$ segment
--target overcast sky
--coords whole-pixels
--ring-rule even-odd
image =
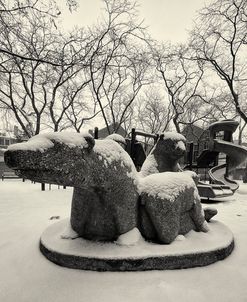
[[[196,16],[196,12],[207,4],[211,2],[211,0],[136,0],[139,4],[140,18],[145,20],[145,25],[149,27],[149,32],[153,38],[162,41],[170,41],[174,43],[179,42],[185,42],[187,37],[187,32],[192,26],[193,20]],[[65,30],[71,29],[75,26],[89,26],[96,22],[102,13],[103,4],[102,0],[79,0],[79,7],[76,12],[71,13],[66,9],[61,8],[62,10],[62,23]],[[58,0],[59,5],[63,5],[66,0]],[[0,129],[1,127],[1,121],[0,123]]]
[[[193,26],[193,19],[195,19],[197,11],[204,7],[207,4],[211,2],[211,0],[137,0],[139,7],[139,14],[140,20],[144,19],[144,25],[149,27],[149,32],[154,39],[161,41],[170,41],[173,43],[185,42],[188,36],[187,31]],[[63,25],[65,30],[71,29],[74,25],[81,26],[90,26],[102,15],[104,6],[102,0],[79,0],[79,7],[76,12],[71,13],[66,9],[62,9],[62,14],[61,16]],[[101,115],[93,120],[93,124],[103,128],[104,125],[101,119]],[[59,5],[66,2],[64,1],[59,3]],[[89,124],[85,127],[91,127]]]
[[[140,13],[140,19],[145,19],[145,25],[149,26],[149,32],[152,36],[154,38],[161,41],[165,41],[169,40],[172,42],[185,42],[187,35],[187,30],[191,28],[193,21],[192,21],[196,16],[196,11],[204,7],[207,3],[212,2],[209,0],[138,0]],[[72,13],[72,14],[67,11],[63,11],[62,18],[65,29],[71,28],[75,25],[82,26],[92,25],[102,13],[103,4],[101,0],[78,0],[80,5],[77,11]]]

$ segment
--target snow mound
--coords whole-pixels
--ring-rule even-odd
[[[238,195],[239,194],[247,195],[247,184],[244,184],[239,181],[238,180],[239,185],[240,185],[238,190],[237,191]]]
[[[96,140],[96,142],[94,148],[95,153],[97,153],[99,158],[100,159],[104,161],[106,167],[111,164],[113,164],[116,162],[120,162],[121,166],[125,166],[130,172],[128,173],[128,177],[136,179],[137,175],[137,172],[133,162],[130,157],[128,153],[116,142],[111,139],[105,139],[103,140]]]
[[[179,234],[175,239],[175,241],[184,241],[186,239],[184,235]]]
[[[186,150],[186,147],[184,142],[183,141],[179,141],[176,143],[176,147],[184,151]]]
[[[127,246],[131,246],[137,244],[142,238],[142,237],[138,229],[136,228],[135,228],[131,230],[130,231],[119,236],[116,242],[116,244],[121,245]]]
[[[167,199],[171,201],[169,202],[174,202],[179,194],[187,188],[195,187],[195,183],[191,177],[188,173],[179,172],[164,172],[160,173],[152,174],[146,177],[139,179],[138,190],[139,194],[146,193],[150,196],[156,197],[156,196],[162,199]]]
[[[159,173],[158,166],[158,164],[156,160],[154,155],[152,153],[148,155],[148,156],[144,162],[140,172],[139,171],[139,176],[141,177],[145,177],[151,174]]]
[[[79,236],[72,228],[70,222],[68,222],[68,223],[65,227],[63,233],[62,231],[61,238],[64,239],[74,239],[79,237]]]
[[[115,141],[119,143],[123,143],[122,144],[126,145],[126,142],[124,137],[116,133],[114,133],[109,135],[105,138],[108,139],[113,139],[111,140]]]
[[[45,150],[54,146],[52,140],[56,141],[60,143],[63,143],[71,147],[80,146],[78,147],[84,148],[88,147],[88,144],[85,138],[91,136],[88,132],[77,133],[73,132],[56,132],[52,133],[45,133],[37,135],[36,135],[31,138],[26,142],[15,144],[10,145],[7,149],[13,151],[20,150],[39,151],[43,152]]]
[[[165,140],[169,139],[173,140],[186,142],[186,138],[181,134],[176,132],[171,132],[167,131],[169,132],[164,132],[163,135],[163,139]]]
[[[197,172],[195,172],[190,170],[186,170],[182,172],[185,173],[191,177],[194,181],[196,184],[197,185],[199,181],[199,175],[195,173]]]

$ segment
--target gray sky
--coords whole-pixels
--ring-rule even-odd
[[[170,41],[174,43],[179,42],[185,42],[187,37],[187,30],[191,28],[193,23],[193,20],[196,16],[196,11],[204,7],[204,5],[210,3],[212,0],[137,0],[140,6],[139,8],[140,14],[139,12],[140,19],[145,19],[145,25],[149,27],[149,32],[153,38],[162,41]],[[61,7],[62,11],[61,20],[62,18],[62,24],[65,30],[69,30],[75,26],[89,26],[96,22],[102,13],[103,3],[101,0],[78,0],[80,6],[76,12],[70,13],[68,10]],[[58,0],[59,5],[63,5],[65,1]],[[0,121],[0,128],[2,126]]]
[[[196,15],[196,11],[202,8],[205,4],[210,3],[210,0],[137,0],[140,6],[140,18],[145,20],[145,25],[149,26],[149,32],[152,36],[154,38],[161,41],[182,42],[186,41],[187,34],[186,30],[190,29],[193,23],[193,19]],[[67,10],[63,12],[62,16],[64,29],[72,28],[74,25],[83,26],[91,25],[95,22],[102,12],[103,4],[101,0],[78,0],[80,5],[79,9],[71,14]]]

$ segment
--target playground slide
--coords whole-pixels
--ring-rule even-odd
[[[228,156],[228,170],[229,172],[247,160],[247,148],[246,148],[242,146],[236,145],[230,142],[214,139],[213,151],[224,153]],[[209,175],[213,182],[212,183],[225,185],[230,187],[230,188],[233,192],[237,190],[239,186],[238,186],[237,182],[234,181],[230,179],[225,176],[226,168],[226,164],[222,164],[212,168],[213,169],[209,170]]]
[[[206,149],[202,151],[202,152],[197,159],[197,167],[200,168],[208,167],[210,164],[214,163],[219,153],[215,151],[211,151],[207,149]]]
[[[213,169],[209,170],[209,176],[213,182],[215,184],[224,185],[228,186],[234,193],[238,188],[239,186],[237,182],[228,178],[225,176],[226,168],[226,164],[222,164],[212,168]]]

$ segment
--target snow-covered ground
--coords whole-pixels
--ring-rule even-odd
[[[47,226],[58,220],[49,218],[58,216],[62,219],[69,216],[72,188],[64,190],[53,185],[51,191],[41,192],[39,184],[32,184],[27,180],[24,184],[19,180],[6,180],[0,183],[0,301],[7,302],[82,302],[107,302],[111,301],[138,302],[167,302],[174,301],[247,302],[247,185],[241,185],[237,193],[226,201],[212,205],[220,211],[216,218],[225,224],[234,232],[235,248],[232,254],[224,260],[206,267],[171,271],[121,272],[114,273],[110,272],[96,272],[75,270],[61,267],[50,262],[39,252],[39,237]]]

